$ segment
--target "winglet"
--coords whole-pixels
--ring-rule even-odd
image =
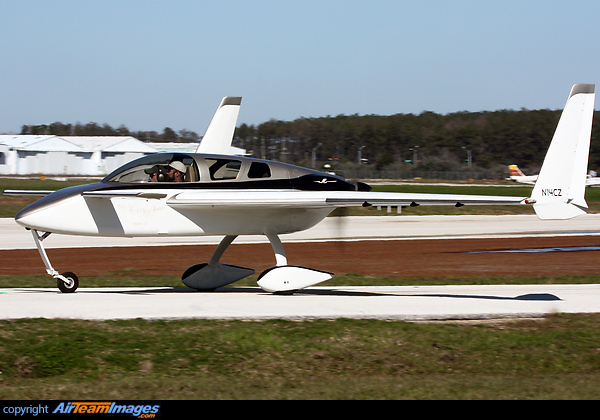
[[[561,116],[530,199],[539,218],[544,219],[568,219],[586,213],[587,204],[584,198],[595,97],[595,84],[576,84],[572,88],[566,104]]]
[[[224,97],[216,111],[197,149],[196,153],[231,154],[230,150],[232,142],[241,103],[241,97]]]

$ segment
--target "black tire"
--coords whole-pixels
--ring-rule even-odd
[[[78,287],[79,283],[78,278],[74,273],[70,272],[65,272],[61,274],[61,275],[73,281],[71,285],[67,285],[64,281],[59,278],[57,280],[57,285],[59,289],[62,293],[71,293],[75,292]]]

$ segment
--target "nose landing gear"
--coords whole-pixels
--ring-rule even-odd
[[[51,264],[41,241],[45,240],[52,232],[45,232],[41,237],[35,229],[31,229],[34,241],[46,268],[46,272],[54,278],[57,279],[57,286],[62,293],[74,293],[78,287],[79,283],[78,277],[73,272],[65,272],[61,274],[53,268]]]

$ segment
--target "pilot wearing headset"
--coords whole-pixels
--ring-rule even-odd
[[[172,161],[167,167],[167,177],[170,182],[185,182],[185,176],[187,169],[183,163],[179,161]]]
[[[167,179],[167,170],[163,167],[159,165],[155,165],[152,167],[144,170],[145,173],[148,174],[148,182],[165,182]]]

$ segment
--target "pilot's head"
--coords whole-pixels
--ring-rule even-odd
[[[169,164],[167,168],[167,172],[169,176],[169,180],[173,182],[183,182],[185,176],[186,170],[186,166],[182,162],[178,161],[174,161]]]
[[[159,165],[154,165],[153,167],[145,169],[144,172],[148,174],[149,178],[148,177],[148,182],[159,182],[159,177],[160,169]],[[164,179],[164,175],[161,173],[161,176],[162,174]]]

